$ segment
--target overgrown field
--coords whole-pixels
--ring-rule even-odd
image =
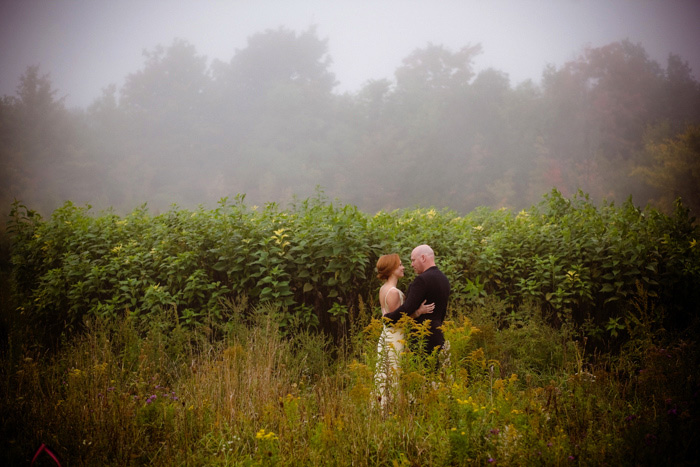
[[[626,204],[594,206],[583,194],[567,200],[554,190],[537,206],[519,213],[483,209],[464,215],[431,209],[402,210],[369,215],[319,196],[282,208],[276,205],[247,206],[241,196],[212,210],[172,210],[156,216],[141,208],[124,217],[67,204],[46,220],[16,203],[10,225],[12,262],[3,272],[1,458],[4,464],[27,464],[43,442],[70,465],[312,465],[670,465],[689,464],[697,460],[699,368],[697,331],[700,290],[700,230],[680,203],[672,216]],[[451,346],[444,355],[422,355],[420,344],[426,330],[406,319],[408,350],[390,402],[383,409],[376,399],[377,342],[381,331],[374,264],[381,253],[399,252],[407,263],[411,248],[429,242],[454,289],[444,330]]]

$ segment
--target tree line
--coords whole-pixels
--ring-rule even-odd
[[[625,201],[630,195],[635,203],[670,210],[677,197],[696,214],[700,207],[700,86],[686,61],[671,53],[664,67],[650,58],[641,45],[626,41],[583,50],[577,58],[561,66],[544,68],[540,85],[529,81],[512,86],[507,73],[491,68],[476,73],[473,61],[482,48],[470,44],[456,51],[431,43],[412,52],[395,71],[394,79],[371,80],[355,93],[338,94],[326,42],[312,28],[299,32],[281,28],[256,34],[227,62],[208,59],[182,38],[144,53],[142,69],[127,75],[122,86],[109,85],[87,109],[69,109],[47,73],[30,66],[20,78],[16,94],[0,99],[0,201],[7,207],[15,199],[46,213],[68,201],[126,212],[144,203],[160,211],[174,204],[186,207],[213,204],[222,197],[245,193],[248,203],[282,202],[312,194],[320,185],[326,194],[370,212],[412,206],[439,206],[466,212],[481,206],[519,210],[535,204],[554,186],[567,197],[581,189],[595,200]]]

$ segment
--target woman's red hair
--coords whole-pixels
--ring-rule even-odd
[[[398,254],[386,254],[388,255],[383,255],[378,259],[376,268],[378,273],[377,276],[380,280],[387,280],[391,275],[394,270],[399,266],[401,262],[400,258]]]

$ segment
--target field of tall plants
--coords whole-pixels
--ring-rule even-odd
[[[153,215],[144,206],[124,216],[67,203],[47,219],[15,202],[8,228],[9,260],[3,261],[0,461],[7,465],[28,463],[43,444],[69,465],[642,465],[691,465],[697,458],[699,369],[697,338],[700,291],[700,229],[680,202],[671,216],[628,203],[595,205],[582,193],[567,199],[554,190],[539,204],[521,212],[481,209],[462,215],[451,211],[421,208],[371,214],[318,195],[286,205],[248,206],[243,196],[221,201],[216,209],[173,209]],[[435,248],[437,264],[450,279],[453,291],[444,330],[450,346],[441,354],[424,355],[421,344],[427,329],[404,318],[407,346],[398,380],[385,404],[377,400],[377,344],[381,331],[374,264],[381,253],[398,252],[407,264],[411,248],[423,242]],[[405,289],[413,276],[408,270],[400,286]],[[37,458],[47,464],[51,459],[44,450]]]

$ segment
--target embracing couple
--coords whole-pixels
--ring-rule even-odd
[[[428,355],[436,349],[441,350],[445,342],[441,327],[445,318],[450,290],[449,280],[438,268],[435,263],[435,254],[429,245],[420,245],[413,249],[411,256],[411,265],[417,275],[409,287],[405,295],[397,287],[398,280],[404,276],[404,267],[398,254],[381,255],[377,263],[378,278],[384,282],[379,291],[379,299],[383,317],[395,324],[405,314],[410,316],[420,323],[430,319],[430,333],[425,343],[425,351]],[[394,380],[398,370],[399,356],[403,350],[405,339],[402,331],[385,323],[378,346],[379,358],[377,377],[382,404],[387,400],[386,383],[388,379]]]

